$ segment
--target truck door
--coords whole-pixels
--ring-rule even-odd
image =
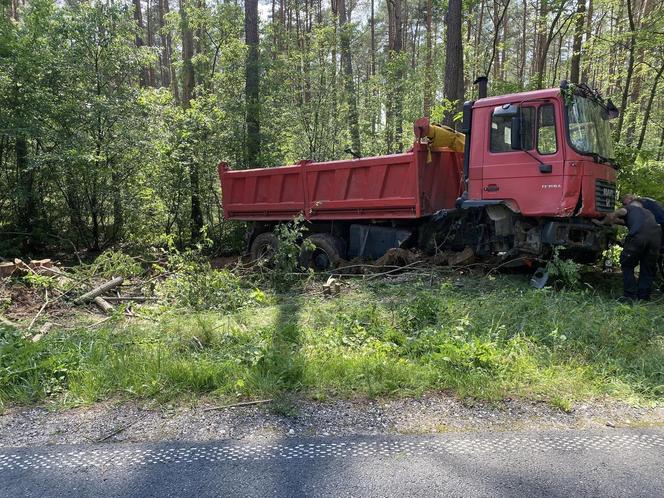
[[[552,101],[522,103],[520,106],[522,139],[522,150],[512,150],[511,135],[512,120],[496,116],[492,113],[490,123],[490,131],[484,154],[482,193],[482,198],[488,200],[512,200],[523,214],[532,216],[541,215],[555,215],[560,208],[563,190],[564,160],[562,142],[562,123],[560,113]]]

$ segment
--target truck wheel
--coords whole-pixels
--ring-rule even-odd
[[[250,252],[251,260],[254,261],[265,260],[269,262],[273,257],[278,247],[278,238],[271,232],[265,232],[256,236],[251,245]]]
[[[307,248],[303,246],[299,256],[299,263],[304,268],[310,268],[316,271],[325,271],[337,267],[342,260],[345,253],[344,247],[345,245],[341,239],[333,235],[325,233],[316,233],[306,238],[305,241],[311,243],[308,245],[313,245],[313,248]]]

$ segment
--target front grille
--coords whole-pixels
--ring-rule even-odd
[[[595,197],[596,203],[596,210],[600,212],[611,212],[615,209],[616,195],[616,190],[615,183],[600,179],[596,179]]]

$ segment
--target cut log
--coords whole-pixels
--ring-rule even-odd
[[[10,262],[3,262],[5,263],[0,263],[0,278],[5,278],[9,277],[13,274],[16,269],[16,265],[14,263]]]
[[[77,298],[74,302],[78,304],[81,303],[88,302],[110,290],[122,284],[124,281],[122,277],[117,277],[112,280],[107,282],[84,294]]]
[[[27,266],[37,274],[50,273],[50,270],[54,267],[53,263],[51,259],[45,259],[41,260],[31,260]]]
[[[47,334],[51,329],[54,325],[55,324],[51,322],[47,322],[43,324],[43,325],[40,329],[39,333],[32,337],[32,342],[37,342]]]
[[[103,298],[98,296],[93,300],[96,305],[105,313],[109,313],[113,312],[114,308],[110,303]]]
[[[20,259],[15,257],[14,261],[15,271],[16,271],[18,275],[25,275],[30,273],[31,269],[27,264]]]
[[[330,296],[335,295],[340,293],[341,284],[339,280],[330,276],[327,281],[323,286],[323,294],[326,296]]]
[[[40,260],[31,260],[29,264],[29,265],[32,269],[41,268],[51,268],[53,267],[53,263],[51,259],[44,259]]]

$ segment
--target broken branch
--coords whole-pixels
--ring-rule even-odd
[[[74,301],[76,304],[90,301],[122,284],[124,280],[122,277],[117,277],[101,285],[84,294],[78,298]]]

